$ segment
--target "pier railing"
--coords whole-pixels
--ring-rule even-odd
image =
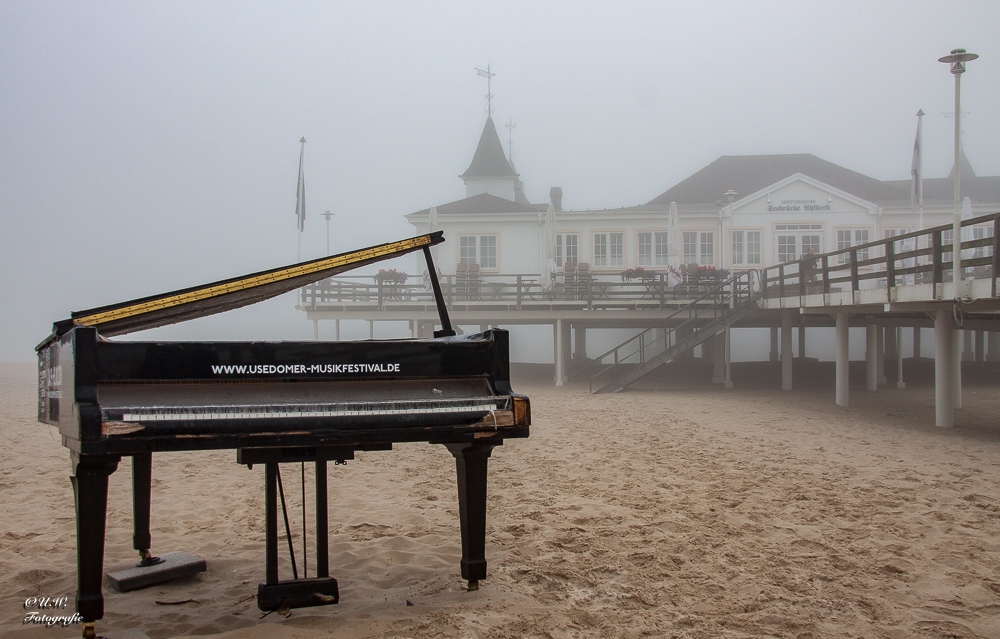
[[[953,226],[949,224],[895,236],[827,253],[814,255],[762,269],[764,296],[770,298],[849,291],[854,292],[869,288],[890,288],[912,284],[941,284],[952,279],[953,264],[952,252],[956,247],[955,238],[945,238],[953,232]],[[958,239],[963,279],[992,278],[991,296],[997,297],[997,279],[1000,275],[1000,213],[994,213],[962,221],[962,229],[983,229],[980,238]]]
[[[642,278],[626,279],[615,273],[596,273],[586,277],[559,275],[545,286],[540,274],[443,275],[439,277],[443,295],[448,306],[463,305],[481,306],[500,305],[512,310],[519,310],[542,304],[558,303],[567,307],[595,309],[629,308],[659,309],[676,306],[680,302],[686,302],[717,286],[721,281],[712,279],[670,286],[666,273],[646,273]],[[357,308],[384,310],[403,305],[431,305],[435,303],[429,282],[421,275],[396,276],[402,281],[380,281],[373,275],[335,276],[302,288],[300,302],[304,310],[321,310],[325,307],[347,305]]]

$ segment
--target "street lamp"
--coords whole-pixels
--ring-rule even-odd
[[[334,214],[330,211],[325,211],[323,215],[326,221],[327,225],[327,235],[326,239],[327,247],[327,255],[330,255],[330,222],[331,218]]]
[[[965,72],[965,63],[979,58],[977,54],[967,53],[965,49],[953,49],[950,55],[940,58],[939,62],[950,64],[950,70],[955,78],[955,103],[954,164],[954,202],[952,256],[953,268],[953,281],[955,288],[955,296],[959,298],[959,283],[962,279],[961,268],[961,253],[960,249],[961,239],[960,155],[961,144],[960,115],[960,75]]]

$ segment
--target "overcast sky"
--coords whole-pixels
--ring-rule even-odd
[[[953,77],[937,59],[958,46],[980,55],[962,79],[966,152],[979,175],[1000,175],[1000,2],[964,1],[435,3],[63,2],[0,1],[0,361],[28,361],[54,321],[80,310],[291,263],[296,259],[295,189],[300,137],[306,142],[307,217],[302,259],[325,253],[324,209],[335,211],[331,247],[335,253],[412,235],[402,215],[465,197],[462,180],[485,120],[485,82],[474,70],[491,64],[496,122],[506,149],[508,119],[515,120],[513,155],[530,201],[545,202],[550,186],[562,186],[566,208],[600,208],[643,204],[723,154],[810,153],[879,179],[908,178],[918,108],[925,110],[925,175],[947,176],[952,156]],[[270,302],[157,332],[174,339],[309,339],[313,329],[286,295]]]

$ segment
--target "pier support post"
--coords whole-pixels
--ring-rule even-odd
[[[800,325],[797,329],[798,341],[798,358],[804,359],[806,355],[805,327]]]
[[[725,383],[726,379],[725,372],[725,355],[723,341],[723,335],[720,333],[703,343],[703,348],[707,346],[711,349],[713,366],[713,370],[712,383]]]
[[[586,360],[587,354],[586,328],[579,324],[575,324],[573,329],[575,342],[575,357],[582,360]]]
[[[940,309],[936,312],[934,329],[935,345],[935,401],[936,427],[952,427],[954,423],[954,382],[953,377],[954,357],[952,352],[956,341],[953,337],[953,333],[958,333],[953,328],[953,318],[951,309]]]
[[[974,332],[975,338],[975,361],[979,364],[985,363],[985,332],[980,330]]]
[[[918,359],[921,357],[921,333],[922,329],[918,326],[914,326],[912,330],[913,346],[913,353],[912,357]]]
[[[563,336],[564,328],[564,321],[560,319],[555,321],[553,325],[554,361],[554,380],[556,386],[564,386],[564,352],[563,354],[564,342]]]
[[[733,383],[731,377],[731,327],[727,327],[724,332],[724,370],[725,374],[724,381],[724,388],[728,389],[733,387]]]
[[[787,309],[783,309],[781,317],[781,357],[782,379],[782,390],[788,391],[792,389],[792,366],[793,362],[792,353],[792,337],[791,333],[792,311]]]
[[[341,322],[338,318],[335,322],[335,341],[341,341]]]
[[[1000,361],[1000,332],[988,332],[986,361],[992,362],[996,362]]]
[[[314,341],[319,341],[319,337],[318,320],[313,320],[313,337]]]
[[[962,390],[961,386],[962,368],[962,343],[963,331],[954,326],[952,333],[952,365],[951,376],[953,388],[952,393],[953,405],[955,409],[962,408]]]
[[[887,382],[884,363],[886,358],[885,337],[886,328],[882,326],[877,326],[876,350],[877,366],[877,385],[885,385]]]
[[[905,384],[903,378],[903,360],[902,337],[902,327],[896,327],[894,331],[896,346],[895,352],[896,360],[897,380],[896,385],[897,389],[905,389]]]
[[[779,361],[778,338],[778,327],[773,325],[770,329],[770,342],[769,361],[774,362]]]
[[[572,324],[567,320],[563,320],[563,329],[562,333],[563,343],[562,349],[563,359],[563,365],[562,369],[563,373],[563,382],[569,381],[569,374],[572,361],[571,357],[572,353]]]
[[[849,405],[849,313],[836,313],[836,404],[845,407]]]
[[[866,390],[873,391],[877,390],[878,374],[878,342],[877,338],[878,326],[874,324],[867,324],[866,329]]]
[[[963,344],[962,361],[975,361],[974,342],[975,332],[970,330],[963,330]]]

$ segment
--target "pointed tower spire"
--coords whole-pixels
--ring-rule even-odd
[[[468,169],[460,176],[466,184],[468,197],[486,193],[514,201],[518,176],[505,156],[492,117],[488,116],[474,156]]]

